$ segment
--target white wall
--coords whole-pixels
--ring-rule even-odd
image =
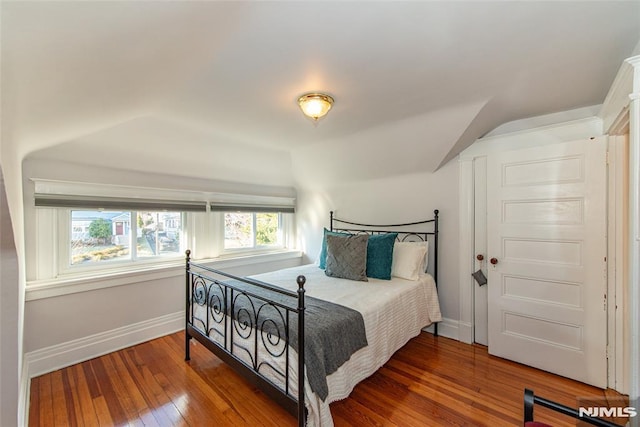
[[[23,367],[23,342],[25,273],[23,205],[20,156],[15,143],[8,137],[5,127],[1,127],[0,139],[0,169],[3,177],[0,185],[5,196],[0,214],[1,218],[2,251],[0,255],[2,262],[0,277],[0,323],[2,327],[0,338],[0,385],[0,425],[9,427],[23,424],[24,408],[27,404],[26,383]]]
[[[0,337],[0,426],[12,426],[18,423],[17,414],[19,390],[21,354],[20,335],[21,331],[20,322],[21,304],[17,253],[14,239],[13,228],[5,190],[5,181],[0,167]]]
[[[150,273],[147,278],[143,276],[135,283],[27,301],[25,307],[25,326],[24,341],[25,353],[31,353],[77,340],[88,340],[92,337],[113,330],[179,313],[184,313],[185,299],[185,290],[184,267],[175,267],[165,272],[167,277],[156,279]],[[238,267],[224,268],[228,273],[239,275],[249,275],[300,265],[300,258],[262,263]],[[183,329],[184,323],[181,319],[174,330]]]
[[[333,210],[337,216],[343,219],[367,223],[402,223],[432,218],[434,209],[440,210],[439,279],[439,294],[442,312],[445,318],[457,320],[459,315],[458,298],[458,164],[453,160],[434,173],[421,173],[314,188],[298,189],[298,207],[296,219],[301,250],[305,252],[306,262],[314,262],[320,250],[323,228],[329,226],[329,211]]]
[[[116,349],[99,345],[98,341],[110,331],[123,331],[131,325],[144,325],[148,322],[171,317],[171,325],[165,326],[175,330],[183,328],[184,322],[176,314],[184,311],[184,267],[178,266],[148,273],[100,279],[101,288],[42,298],[42,292],[34,292],[27,286],[24,320],[24,345],[28,360],[33,361],[35,356],[38,362],[37,374],[51,368],[57,368],[56,364],[78,362],[73,358],[84,358]],[[30,279],[35,278],[36,230],[35,226],[36,217],[33,199],[34,185],[29,179],[35,177],[40,178],[200,191],[241,192],[251,191],[250,195],[295,196],[293,188],[238,184],[232,183],[95,167],[44,159],[31,159],[24,162],[23,169],[25,234],[27,259],[27,274]],[[299,265],[300,256],[225,268],[229,272],[239,275],[249,275]],[[118,346],[134,344],[130,340],[139,340],[140,335],[128,335],[111,341]],[[71,343],[95,347],[84,352],[73,351]],[[50,357],[53,361],[48,365],[45,357]]]

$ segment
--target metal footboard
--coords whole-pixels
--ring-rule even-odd
[[[260,281],[232,275],[191,261],[191,252],[187,249],[185,290],[186,300],[185,329],[185,360],[190,360],[190,339],[195,339],[292,414],[297,417],[299,426],[305,426],[306,414],[304,394],[304,366],[305,276],[297,276],[298,289],[295,293]],[[297,333],[297,390],[293,394],[290,369],[294,367],[291,347],[292,333]],[[292,331],[294,321],[298,331]]]

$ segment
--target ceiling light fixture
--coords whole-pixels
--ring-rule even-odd
[[[303,95],[298,99],[298,103],[303,113],[304,114],[315,122],[327,114],[332,107],[334,100],[331,96],[319,93],[310,93]]]

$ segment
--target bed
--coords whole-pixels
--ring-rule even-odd
[[[329,403],[348,397],[355,385],[375,372],[400,348],[427,326],[434,324],[434,334],[441,317],[437,293],[438,210],[431,219],[412,223],[381,225],[362,224],[339,219],[330,212],[330,228],[324,230],[323,244],[318,263],[285,269],[249,277],[239,277],[193,262],[187,250],[186,281],[185,359],[190,360],[189,343],[194,338],[298,418],[298,425],[321,427],[333,426]]]

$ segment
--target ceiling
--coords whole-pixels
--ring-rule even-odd
[[[631,56],[640,38],[640,1],[507,2],[501,1],[330,2],[310,1],[275,2],[139,1],[107,2],[4,2],[1,6],[3,144],[13,144],[20,158],[28,156],[72,160],[89,164],[285,186],[312,178],[368,179],[383,176],[436,170],[481,136],[509,121],[601,104],[624,58]],[[309,91],[323,91],[335,97],[334,109],[316,126],[302,116],[296,104],[298,96]],[[320,156],[340,157],[340,173],[306,174]],[[376,171],[363,167],[345,173],[350,164],[380,164]]]

